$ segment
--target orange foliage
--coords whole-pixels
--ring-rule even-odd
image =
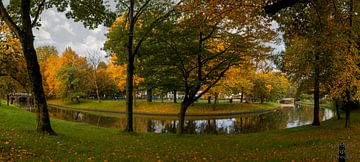
[[[108,72],[109,78],[116,86],[120,91],[124,91],[126,86],[126,71],[127,67],[126,64],[121,64],[119,65],[114,63],[117,61],[117,57],[114,55],[111,56],[111,61],[108,65],[106,70],[107,74]],[[136,75],[134,77],[134,85],[137,85],[144,80],[144,79]]]

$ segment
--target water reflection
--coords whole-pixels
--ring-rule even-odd
[[[185,132],[191,134],[235,134],[244,133],[259,132],[268,130],[289,128],[311,124],[313,119],[313,109],[310,107],[295,106],[297,107],[288,107],[281,110],[267,113],[238,116],[224,119],[220,119],[208,117],[202,120],[187,120],[185,123]],[[111,117],[96,115],[89,113],[67,110],[56,108],[49,108],[50,117],[71,121],[88,123],[93,125],[123,129],[125,126],[126,119],[124,118]],[[134,130],[141,132],[170,133],[175,133],[178,124],[178,120],[165,120],[151,119],[135,116],[134,117]],[[321,109],[320,117],[323,121],[330,119],[336,115],[331,109]],[[28,105],[26,109],[33,111]]]

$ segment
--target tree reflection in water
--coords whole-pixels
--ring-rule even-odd
[[[258,132],[277,129],[281,129],[295,127],[310,124],[312,123],[312,117],[313,109],[309,107],[296,106],[298,107],[290,107],[280,110],[272,112],[260,114],[255,114],[238,116],[222,119],[210,117],[205,117],[201,120],[197,119],[187,120],[185,123],[185,132],[191,134],[234,134]],[[70,110],[66,110],[55,108],[49,108],[50,117],[71,121],[87,123],[103,127],[110,127],[123,129],[126,123],[125,118],[121,118],[96,115],[95,114]],[[170,133],[176,133],[178,122],[176,119],[154,119],[135,116],[134,119],[134,130],[141,132]],[[322,109],[320,116],[323,121],[330,119],[336,115],[331,109]],[[23,107],[30,111],[35,111],[27,105]]]

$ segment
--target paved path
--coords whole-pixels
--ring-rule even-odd
[[[234,116],[250,114],[256,114],[274,112],[279,110],[277,109],[272,109],[270,110],[260,110],[244,112],[236,112],[220,113],[216,113],[198,114],[186,114],[187,117],[193,117],[212,116]],[[122,114],[126,114],[126,112],[124,111],[109,110],[105,110],[89,108],[76,108],[68,106],[63,106],[51,104],[48,104],[49,107],[60,108],[60,109],[75,110],[85,111],[94,112],[102,112],[111,113]],[[169,114],[159,113],[141,112],[133,112],[134,115],[154,116],[167,116],[176,117],[179,115],[177,114],[171,113]]]

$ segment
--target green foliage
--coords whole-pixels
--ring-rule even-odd
[[[80,85],[80,77],[79,71],[74,67],[64,66],[57,70],[57,79],[61,81],[61,84],[60,89],[57,95],[62,98],[73,98],[79,96],[83,96],[83,94]]]
[[[309,100],[313,99],[313,95],[307,94],[301,94],[300,97],[301,100]]]
[[[39,11],[40,15],[44,10],[55,7],[60,12],[65,12],[67,18],[72,19],[77,22],[79,21],[83,22],[84,26],[93,29],[97,27],[98,25],[103,24],[106,26],[110,26],[114,20],[116,16],[116,12],[110,10],[110,0],[89,0],[85,1],[69,0],[32,0],[30,7],[30,16],[35,18]],[[22,26],[20,19],[20,14],[21,0],[10,0],[10,4],[7,7],[8,13],[12,16],[14,21],[20,26]],[[39,20],[34,24],[37,27],[41,26],[41,19],[37,19]]]
[[[260,100],[260,102],[264,102],[266,98],[266,100],[276,101],[282,99],[280,98],[289,97],[290,93],[289,94],[290,87],[288,79],[281,73],[277,72],[271,72],[265,73],[261,72],[256,74],[252,80],[252,81],[254,85],[252,92],[252,97],[256,98]]]
[[[24,89],[16,82],[11,78],[7,76],[1,76],[0,79],[0,99],[5,97],[8,93],[19,92],[24,91]]]
[[[266,98],[268,93],[267,92],[267,88],[264,80],[260,79],[256,79],[254,80],[253,95],[255,98],[259,98],[261,101],[263,103],[265,99]]]
[[[356,98],[357,95],[358,79],[354,77],[359,74],[359,57],[358,53],[359,49],[355,42],[358,36],[354,31],[358,25],[354,24],[354,28],[349,24],[350,5],[350,1],[346,1],[334,0],[331,4],[324,0],[320,0],[315,2],[310,2],[311,5],[304,3],[299,3],[290,9],[282,11],[277,18],[281,25],[281,30],[285,32],[286,51],[282,57],[280,63],[283,71],[287,73],[291,77],[292,81],[296,82],[300,84],[300,91],[312,91],[314,86],[313,82],[317,75],[319,75],[318,82],[320,82],[320,91],[324,94],[329,94],[334,97],[339,96],[345,98],[345,93],[350,90],[352,99]],[[354,16],[354,20],[359,19]]]

